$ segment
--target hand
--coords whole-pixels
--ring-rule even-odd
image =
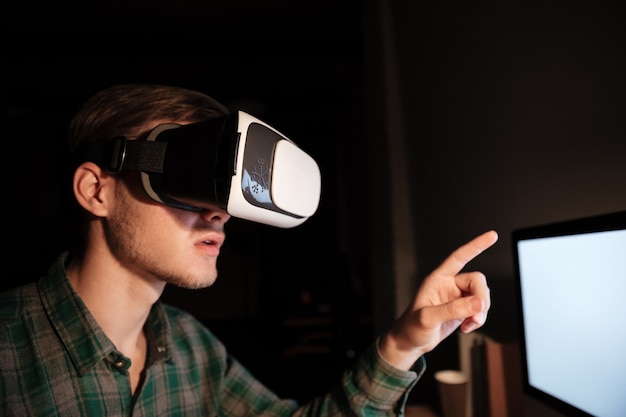
[[[461,272],[465,265],[496,242],[498,238],[497,233],[492,230],[480,235],[451,253],[448,258],[426,277],[419,289],[413,302],[396,321],[388,332],[381,338],[379,348],[383,357],[395,367],[408,370],[420,356],[432,350],[443,340],[451,334],[460,326],[462,331],[467,333],[481,327],[485,322],[490,305],[490,291],[487,285],[485,276],[480,272]]]

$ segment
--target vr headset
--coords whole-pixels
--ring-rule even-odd
[[[124,137],[117,137],[108,143],[104,151],[102,163],[111,173],[132,170],[140,171],[142,185],[148,196],[158,202],[186,210],[201,211],[209,204],[216,205],[228,212],[231,216],[273,226],[288,228],[300,225],[315,213],[318,207],[321,193],[321,177],[319,168],[314,159],[302,150],[292,141],[264,122],[242,111],[207,121],[184,125],[170,123],[157,126],[149,134],[146,140],[129,140]]]

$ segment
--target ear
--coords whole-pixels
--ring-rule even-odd
[[[109,201],[107,197],[112,195],[114,188],[114,180],[110,174],[94,163],[90,162],[84,162],[74,171],[73,186],[73,191],[78,203],[87,211],[98,217],[105,217],[108,213],[108,207]]]

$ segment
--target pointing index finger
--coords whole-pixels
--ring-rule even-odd
[[[438,268],[440,272],[450,275],[457,275],[465,266],[468,263],[494,244],[498,239],[498,235],[496,231],[490,230],[476,237],[467,243],[458,248],[448,256],[444,262]]]

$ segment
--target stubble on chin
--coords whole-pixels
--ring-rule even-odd
[[[207,288],[213,285],[217,278],[217,271],[212,272],[208,272],[202,276],[194,276],[188,275],[184,276],[178,275],[167,275],[162,278],[166,283],[174,286],[186,289],[193,290],[197,290]]]

